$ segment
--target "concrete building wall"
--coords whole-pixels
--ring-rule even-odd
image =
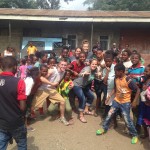
[[[143,53],[150,53],[150,31],[149,31],[142,29],[129,29],[111,28],[107,26],[105,28],[97,26],[94,26],[93,31],[93,37],[92,42],[90,46],[93,46],[98,41],[99,43],[100,39],[100,36],[105,36],[105,35],[109,37],[108,42],[108,49],[110,49],[113,42],[116,42],[118,47],[123,48],[124,48],[125,44],[129,44],[131,48],[132,49],[136,49]],[[41,25],[41,29],[39,24],[37,27],[40,28],[41,32],[40,36],[43,37],[58,37],[67,38],[67,35],[76,35],[77,39],[76,44],[77,47],[80,47],[83,40],[83,39],[87,39],[90,43],[91,41],[91,24],[81,24],[83,25],[77,24],[58,24],[53,23],[55,24],[49,24]],[[23,33],[23,29],[26,27],[21,26],[16,28],[13,26],[11,30],[11,37],[10,35],[9,37],[8,28],[0,29],[0,52],[2,52],[8,46],[14,47],[18,53],[20,50],[22,41]],[[30,28],[28,29],[36,27],[37,26],[33,25],[27,28]]]
[[[8,46],[15,48],[16,52],[19,52],[21,47],[22,35],[22,29],[12,29],[11,32],[11,36],[10,36],[5,32],[7,34],[1,34],[0,37],[0,50],[1,54]],[[5,28],[4,30],[6,30]]]

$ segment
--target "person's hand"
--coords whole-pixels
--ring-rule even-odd
[[[110,67],[106,67],[107,71],[110,72]]]
[[[105,105],[109,105],[110,104],[110,100],[111,96],[109,95],[108,95],[106,100],[105,101]]]
[[[58,82],[53,82],[55,83],[51,83],[51,85],[56,87],[57,85],[58,87]]]
[[[94,74],[96,75],[98,79],[101,79],[102,75],[102,73],[100,72]]]
[[[74,87],[74,83],[72,82],[71,81],[68,87],[70,89],[72,89]]]
[[[87,66],[91,65],[90,64],[90,62],[89,61],[85,61],[84,65],[85,64]]]
[[[83,77],[91,74],[89,72],[85,72],[81,74],[82,76]]]
[[[137,106],[136,100],[135,102],[134,100],[131,104],[132,108],[136,108]]]

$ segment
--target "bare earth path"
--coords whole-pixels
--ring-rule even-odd
[[[36,130],[33,132],[29,132],[28,139],[28,150],[150,150],[148,139],[142,140],[137,143],[139,144],[134,145],[130,144],[131,138],[127,135],[122,132],[122,130],[123,126],[121,122],[119,122],[119,126],[116,130],[112,129],[110,129],[108,133],[104,135],[100,136],[96,136],[95,131],[99,128],[100,118],[101,117],[86,116],[88,123],[84,124],[79,121],[76,116],[78,115],[74,114],[74,125],[71,125],[67,127],[62,124],[57,120],[53,121],[50,121],[50,117],[46,115],[44,119],[38,118],[37,121],[32,125]],[[14,144],[8,146],[8,150],[17,150],[16,145],[14,141]]]

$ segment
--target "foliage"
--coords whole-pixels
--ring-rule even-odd
[[[127,11],[150,11],[150,0],[85,0],[84,5],[89,5],[89,10],[105,10],[110,11],[110,10]]]
[[[0,0],[0,8],[26,8],[31,9],[29,8],[36,9],[59,9],[60,7],[60,0]],[[73,0],[64,0],[66,2],[71,1]]]
[[[0,8],[36,8],[35,1],[33,0],[10,0],[12,1],[8,0],[0,0]]]

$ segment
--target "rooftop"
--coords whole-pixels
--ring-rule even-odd
[[[39,20],[39,16],[40,18],[40,20],[46,21],[47,18],[50,21],[56,21],[56,17],[58,21],[81,21],[85,20],[83,21],[94,21],[101,22],[106,20],[107,19],[112,19],[113,23],[115,21],[114,19],[135,19],[138,21],[137,19],[144,19],[144,21],[149,22],[150,22],[150,11],[98,11],[100,10],[94,11],[80,11],[62,10],[57,10],[39,9],[16,9],[4,8],[0,8],[0,19],[5,19],[28,20]],[[143,20],[139,20],[139,22],[141,21]],[[116,20],[117,23],[118,20]],[[59,20],[58,19],[59,17]],[[87,19],[88,17],[88,20]]]

